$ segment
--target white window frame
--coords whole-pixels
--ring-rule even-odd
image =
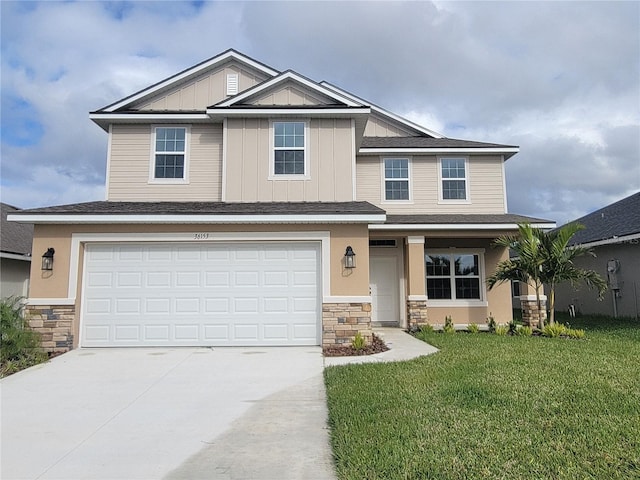
[[[484,307],[488,306],[486,295],[485,270],[485,260],[484,262],[485,249],[469,249],[463,248],[441,249],[434,249],[424,248],[425,255],[431,254],[438,255],[477,255],[479,264],[478,267],[478,272],[480,295],[480,299],[428,299],[427,286],[428,278],[447,278],[445,277],[428,277],[426,273],[426,259],[422,259],[425,263],[425,294],[427,298],[428,305],[436,307]],[[450,279],[452,288],[452,296],[455,296],[455,278],[461,278],[456,276],[452,267],[451,272],[448,278]]]
[[[439,195],[438,204],[471,204],[470,191],[470,182],[469,161],[469,157],[459,156],[445,156],[441,157],[438,157],[438,191]],[[465,199],[444,199],[443,194],[443,180],[455,180],[455,179],[445,179],[442,174],[443,168],[443,160],[464,160],[465,175],[464,179],[465,183]],[[456,179],[459,180],[463,179]]]
[[[151,135],[149,175],[149,179],[148,183],[153,184],[189,184],[190,145],[191,125],[171,124],[159,124],[157,125],[151,125]],[[156,154],[156,137],[158,128],[181,128],[185,130],[184,166],[183,173],[183,178],[155,178]],[[168,152],[170,154],[175,152]],[[167,152],[161,152],[166,154]]]
[[[380,158],[381,184],[381,204],[413,204],[412,183],[412,156],[386,156]],[[386,184],[387,180],[405,180],[403,179],[387,179],[386,177],[385,160],[407,160],[408,170],[407,168],[408,179],[407,177],[409,198],[407,199],[401,199],[395,200],[386,198]]]
[[[269,124],[269,180],[306,180],[310,179],[309,147],[310,139],[309,119],[270,119]],[[304,148],[281,148],[287,150],[300,150],[304,152],[304,174],[275,174],[275,136],[274,123],[304,123]]]

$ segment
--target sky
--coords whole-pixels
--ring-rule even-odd
[[[0,200],[24,208],[103,200],[108,135],[88,118],[89,113],[224,51],[231,47],[276,69],[291,69],[318,82],[324,80],[448,137],[520,146],[520,152],[506,162],[508,212],[552,220],[561,225],[640,190],[640,2],[371,2],[183,2],[1,1],[1,152]]]

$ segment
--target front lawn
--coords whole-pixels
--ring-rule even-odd
[[[640,478],[640,324],[630,320],[616,320],[604,317],[584,317],[571,322],[572,328],[585,328],[587,337],[583,340],[459,333],[452,335],[433,333],[428,335],[428,342],[440,349],[439,353],[409,362],[332,367],[325,370],[332,443],[339,479],[473,479],[477,478],[514,479],[623,479]]]

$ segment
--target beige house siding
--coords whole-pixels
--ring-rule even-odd
[[[259,105],[320,105],[333,104],[336,102],[329,98],[325,98],[320,95],[312,93],[303,88],[298,88],[290,82],[249,102],[252,104]]]
[[[439,201],[438,156],[419,156],[408,156],[411,160],[411,202],[387,202],[383,200],[382,156],[358,156],[356,164],[357,192],[357,200],[366,201],[383,208],[390,214],[419,214],[438,213],[442,214],[471,213],[505,213],[504,188],[502,172],[502,158],[497,156],[478,156],[468,157],[470,203],[458,204]],[[389,155],[388,157],[406,158],[408,155]]]
[[[267,79],[266,75],[256,70],[250,69],[235,63],[231,62],[214,70],[202,74],[197,77],[177,86],[171,90],[158,95],[151,99],[147,99],[139,105],[132,108],[142,110],[168,110],[172,111],[179,110],[205,110],[206,108],[227,98],[226,89],[227,74],[238,74],[238,91],[241,92]]]
[[[159,184],[149,183],[150,167],[152,160],[152,151],[153,125],[112,125],[107,199],[113,201],[221,201],[222,125],[209,124],[205,125],[196,124],[190,126],[188,161],[189,167],[189,184]]]
[[[389,137],[410,136],[414,136],[417,134],[409,129],[403,128],[398,124],[387,121],[381,117],[374,113],[372,113],[369,118],[366,125],[364,135],[371,137]]]
[[[270,179],[271,145],[269,119],[229,119],[227,123],[227,142],[225,166],[226,170],[225,201],[255,202],[260,201],[353,201],[352,182],[352,165],[353,145],[351,120],[345,119],[309,119],[309,134],[307,149],[309,171],[306,179]]]
[[[0,298],[6,298],[12,296],[26,296],[28,292],[28,288],[31,262],[27,261],[7,258],[0,258]],[[39,258],[36,258],[36,263],[38,263]]]

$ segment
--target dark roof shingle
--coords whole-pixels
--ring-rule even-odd
[[[20,209],[4,203],[0,203],[1,208],[0,243],[0,250],[5,253],[9,253],[21,255],[26,255],[31,254],[33,233],[33,225],[29,224],[20,224],[7,221],[7,214],[22,213]]]
[[[609,239],[616,237],[621,237],[640,233],[640,191],[621,200],[593,212],[574,221],[586,226],[584,230],[578,232],[571,240],[572,245],[589,243]]]
[[[412,136],[408,137],[364,137],[360,148],[480,148],[518,148],[517,146],[464,140],[448,138],[438,138]]]

